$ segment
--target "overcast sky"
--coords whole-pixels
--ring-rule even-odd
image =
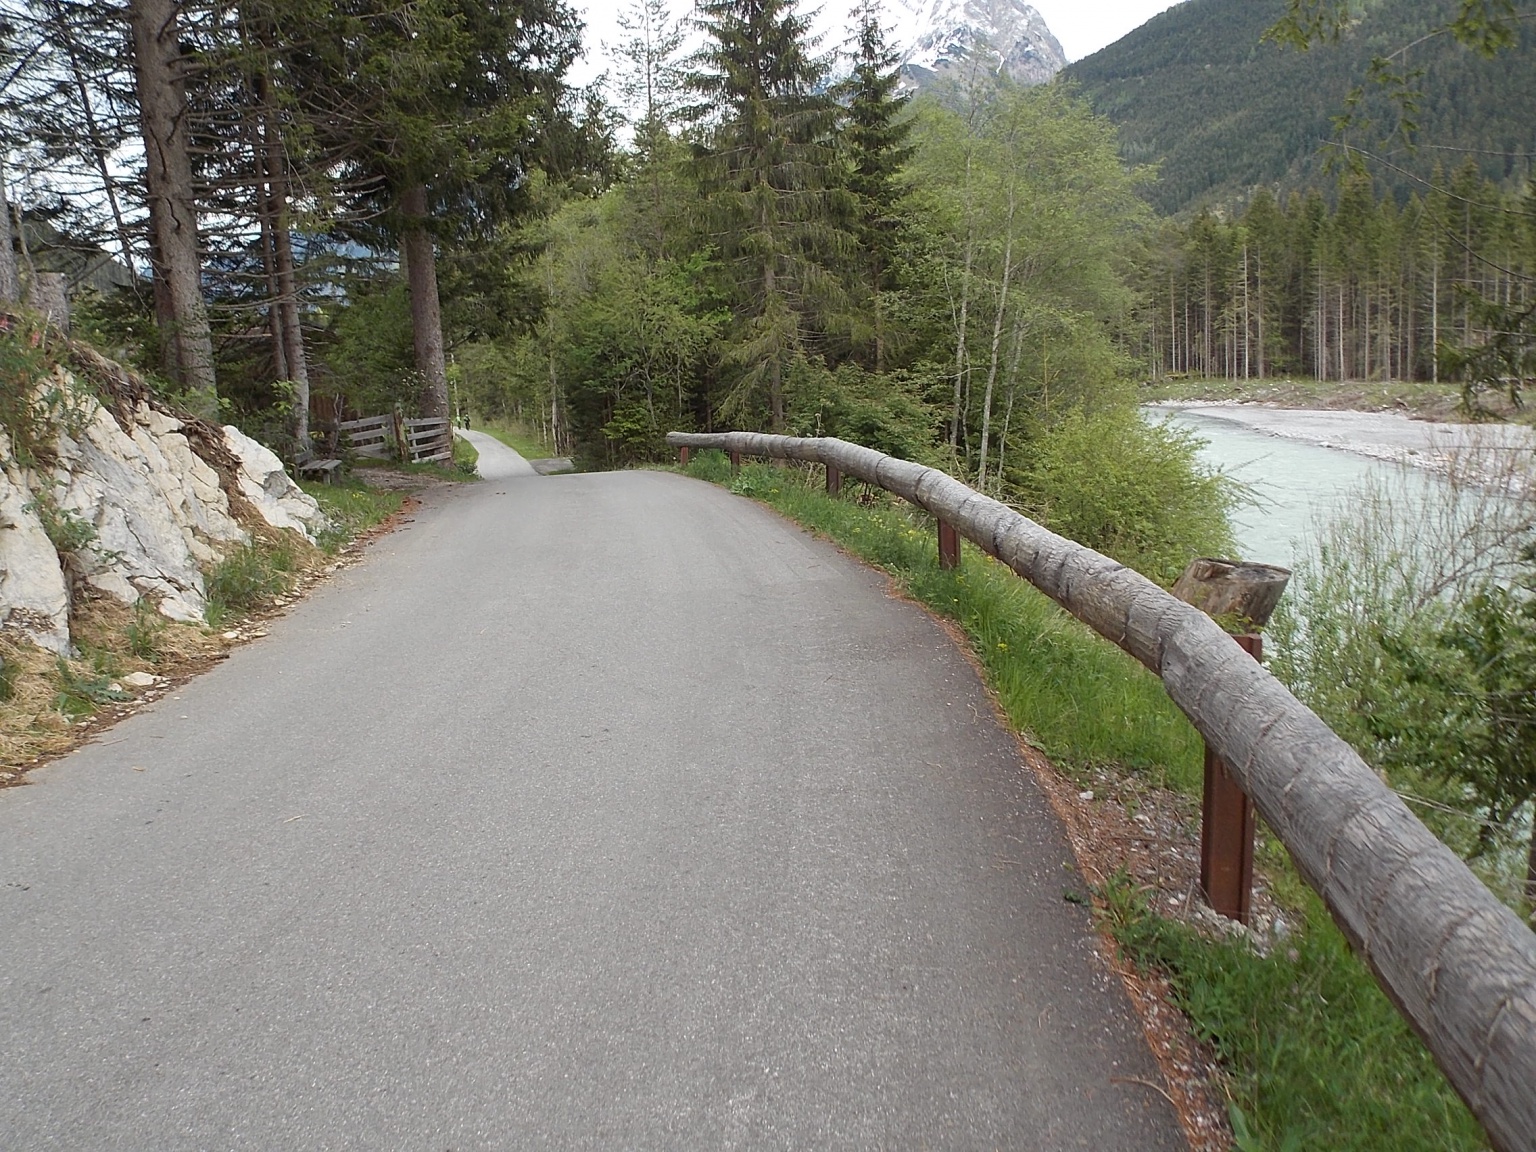
[[[1117,40],[1159,12],[1173,5],[1171,0],[1032,0],[1065,50],[1068,60],[1076,61]],[[598,47],[602,41],[615,42],[619,37],[616,14],[628,7],[628,0],[573,0],[586,22],[587,55],[571,76],[576,83],[586,83],[605,67]],[[840,41],[854,0],[822,0],[819,27],[828,34],[829,45]],[[673,12],[681,14],[692,10],[691,0],[673,0]],[[809,0],[801,5],[807,9],[818,6]]]

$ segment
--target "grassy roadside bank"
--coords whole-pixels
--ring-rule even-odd
[[[1134,965],[1163,972],[1194,1033],[1221,1061],[1239,1149],[1459,1150],[1487,1147],[1478,1127],[1374,981],[1271,840],[1260,850],[1270,887],[1284,907],[1290,930],[1262,952],[1245,940],[1223,940],[1163,914],[1169,895],[1117,875],[1097,894],[1105,924]],[[1004,567],[968,547],[959,571],[944,572],[937,563],[932,521],[924,514],[851,485],[842,499],[827,498],[816,479],[797,469],[748,464],[734,479],[723,455],[702,452],[684,471],[762,502],[890,574],[902,591],[960,626],[1011,722],[1081,787],[1109,772],[1199,797],[1202,743],[1153,676],[1113,646],[1093,634]]]
[[[291,533],[253,528],[250,543],[230,551],[221,562],[205,571],[206,611],[203,625],[171,621],[145,602],[131,608],[109,598],[76,590],[70,621],[78,655],[63,659],[10,636],[0,636],[0,787],[21,782],[28,770],[70,749],[100,727],[132,711],[137,701],[149,701],[223,657],[231,646],[255,635],[255,620],[291,602],[310,583],[335,570],[357,543],[374,533],[406,505],[407,491],[370,488],[354,478],[334,485],[304,484],[304,489],[318,501],[331,522],[312,545]]]

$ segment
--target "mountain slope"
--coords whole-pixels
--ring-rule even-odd
[[[1161,178],[1150,194],[1156,206],[1166,212],[1240,197],[1257,184],[1292,188],[1321,180],[1323,156],[1349,89],[1364,79],[1370,60],[1416,40],[1451,14],[1452,0],[1377,0],[1341,43],[1302,53],[1261,42],[1262,34],[1282,14],[1285,0],[1185,0],[1105,49],[1065,69],[1099,111],[1121,126],[1123,154],[1136,163],[1161,163]],[[1475,155],[1490,178],[1515,182],[1529,177],[1536,135],[1536,30],[1526,27],[1520,48],[1485,61],[1443,36],[1415,49],[1411,64],[1427,69],[1421,83],[1425,95],[1417,155],[1395,154],[1392,162],[1422,177],[1439,161],[1449,170]],[[1392,111],[1374,97],[1370,105],[1382,123],[1390,123]],[[1402,191],[1418,185],[1405,175],[1384,178]]]
[[[909,81],[919,87],[954,74],[982,43],[999,58],[1000,68],[1020,84],[1033,85],[1047,82],[1066,65],[1066,55],[1038,10],[1024,0],[894,0],[888,9],[894,22],[890,41],[900,49]]]

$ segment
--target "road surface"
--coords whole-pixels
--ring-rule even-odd
[[[1098,959],[1088,914],[1062,897],[1083,887],[1058,828],[965,659],[922,611],[889,595],[883,579],[745,499],[677,475],[645,472],[526,478],[479,440],[491,479],[432,495],[416,517],[223,664],[0,798],[0,1031],[5,1050],[0,1149],[1025,1149],[1164,1150],[1185,1146],[1124,993]]]

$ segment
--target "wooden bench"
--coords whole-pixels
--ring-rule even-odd
[[[334,483],[343,463],[340,459],[317,456],[311,452],[306,452],[295,461],[295,471],[302,477],[318,477],[323,482],[329,484]]]

